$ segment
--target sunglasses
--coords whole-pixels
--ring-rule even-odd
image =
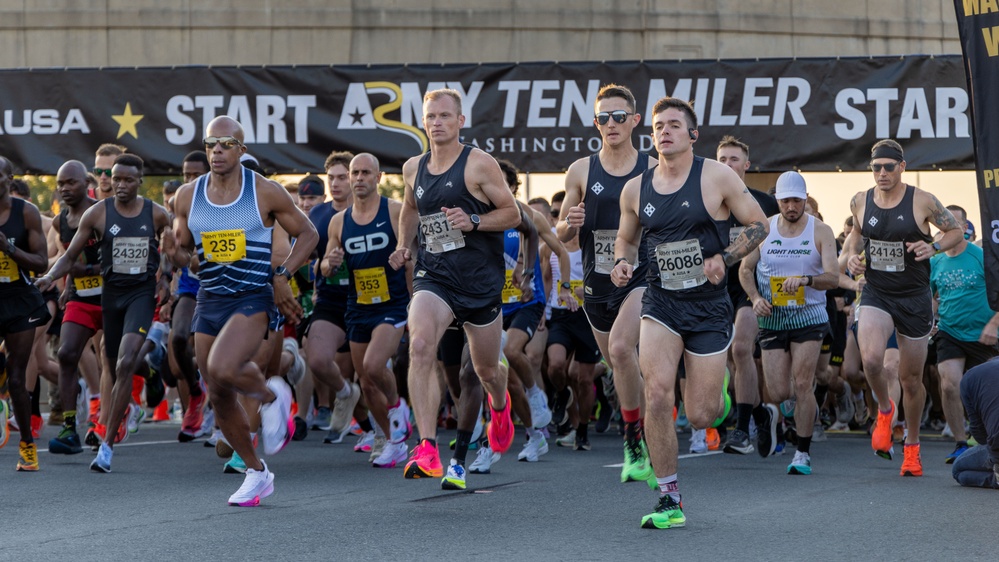
[[[625,122],[629,116],[635,115],[624,110],[618,110],[610,112],[601,112],[596,114],[595,118],[599,125],[606,125],[612,117],[615,122],[620,124]]]
[[[881,173],[882,167],[886,171],[890,173],[895,171],[895,170],[898,165],[897,163],[891,163],[887,164],[871,164],[870,166],[874,173]]]
[[[93,168],[92,173],[97,177],[101,177],[102,175],[106,175],[111,178],[112,173],[112,169]]]
[[[239,140],[231,136],[227,136],[223,137],[206,137],[203,141],[207,149],[213,149],[216,145],[221,144],[222,147],[227,150],[234,148],[243,144]]]

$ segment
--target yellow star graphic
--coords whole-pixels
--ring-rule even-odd
[[[119,130],[116,139],[119,139],[126,134],[130,134],[137,139],[138,133],[137,134],[136,124],[144,118],[144,115],[134,115],[131,110],[130,103],[127,102],[123,114],[119,115],[112,115],[112,117],[119,125]]]

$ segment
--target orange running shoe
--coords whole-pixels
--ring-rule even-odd
[[[706,442],[708,446],[708,450],[714,451],[719,450],[721,444],[719,432],[716,428],[708,428],[706,431]]]
[[[114,444],[122,443],[129,437],[128,426],[128,420],[134,407],[135,409],[137,406],[129,404],[120,423],[120,424],[114,439]]]
[[[503,410],[498,411],[493,408],[491,396],[487,400],[492,411],[491,416],[492,418],[487,428],[487,437],[492,450],[497,453],[504,453],[508,451],[514,439],[515,431],[511,416],[511,401],[509,391],[506,394],[506,404]]]
[[[882,412],[878,410],[874,428],[872,432],[871,444],[875,452],[880,454],[885,453],[891,449],[892,445],[894,421],[897,413],[896,405],[890,400],[891,407],[891,411],[887,413]]]
[[[167,400],[162,400],[158,406],[154,410],[152,421],[155,422],[167,421],[170,419],[169,412],[169,406]]]
[[[443,475],[443,469],[437,447],[424,438],[413,450],[410,459],[405,466],[404,477],[408,479],[427,478],[441,478]]]
[[[922,464],[921,466],[920,444],[908,444],[904,445],[904,456],[900,474],[902,476],[918,477],[923,475]]]

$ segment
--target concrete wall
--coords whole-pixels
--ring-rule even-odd
[[[361,0],[216,0],[210,3],[181,0],[0,0],[0,67],[239,65],[479,62],[546,60],[598,60],[850,56],[897,54],[951,54],[960,53],[952,1],[948,0]]]

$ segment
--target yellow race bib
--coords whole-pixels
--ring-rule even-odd
[[[18,267],[17,265],[10,256],[4,253],[0,253],[0,283],[10,283],[15,281],[20,278]]]
[[[575,298],[580,306],[584,305],[583,297],[580,296],[580,292],[577,290],[583,286],[583,280],[570,280],[570,288]]]
[[[353,272],[355,283],[355,287],[357,294],[357,303],[367,305],[384,303],[390,300],[386,274],[384,267],[376,267],[372,268],[360,269]]]
[[[800,285],[795,293],[789,293],[784,290],[784,283],[787,277],[770,277],[771,299],[771,303],[775,306],[802,306],[805,304],[804,290],[804,285]]]
[[[202,232],[201,237],[202,247],[206,261],[217,263],[232,263],[246,258],[246,237],[244,229],[233,230]]]
[[[504,286],[502,292],[502,303],[509,304],[520,302],[522,291],[513,282],[514,269],[506,269]]]
[[[87,276],[83,277],[75,278],[73,280],[77,295],[83,297],[94,296],[102,294],[102,288],[103,280],[101,276]]]

